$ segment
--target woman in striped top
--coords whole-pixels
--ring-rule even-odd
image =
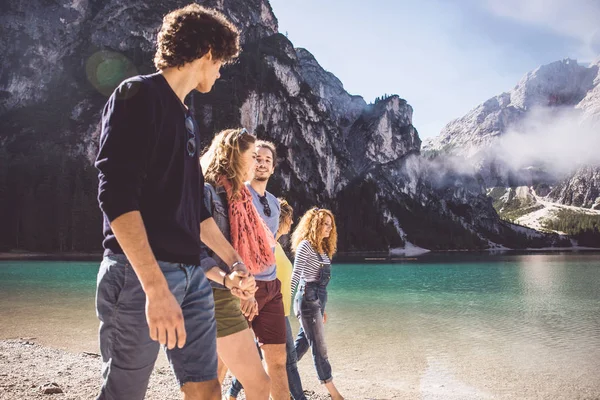
[[[337,233],[333,214],[329,210],[314,208],[304,214],[292,236],[292,247],[295,252],[295,259],[292,277],[292,293],[298,288],[294,302],[294,311],[300,322],[300,330],[295,342],[295,347],[299,361],[311,347],[313,359],[319,380],[326,386],[333,400],[343,400],[342,396],[333,383],[331,368],[328,358],[324,334],[324,324],[328,318],[325,309],[327,298],[327,285],[331,277],[331,258],[336,251]]]

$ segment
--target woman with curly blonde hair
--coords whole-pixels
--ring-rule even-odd
[[[331,259],[336,251],[337,241],[337,233],[334,216],[330,210],[314,208],[304,214],[292,236],[292,248],[295,253],[295,258],[292,279],[292,293],[298,288],[294,302],[294,311],[300,322],[300,329],[295,342],[295,348],[299,361],[311,347],[313,359],[319,380],[325,385],[333,400],[343,400],[342,396],[333,383],[332,370],[328,359],[324,333],[324,325],[327,319],[325,308],[327,300],[327,285],[331,277]]]

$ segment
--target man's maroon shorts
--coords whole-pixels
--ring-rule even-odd
[[[286,327],[283,300],[281,292],[281,283],[278,278],[272,281],[256,281],[258,289],[255,295],[258,305],[258,314],[250,323],[259,344],[286,344]]]

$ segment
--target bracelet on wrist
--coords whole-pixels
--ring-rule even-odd
[[[223,285],[227,290],[226,282],[227,278],[227,274],[225,274],[223,278]]]
[[[230,269],[233,270],[236,266],[240,264],[244,264],[243,261],[236,261],[231,265]]]

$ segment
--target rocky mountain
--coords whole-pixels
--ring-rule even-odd
[[[600,63],[587,67],[578,64],[576,60],[566,59],[540,67],[524,76],[518,84],[511,91],[503,93],[490,99],[478,106],[462,117],[448,123],[438,136],[426,142],[423,150],[450,153],[470,157],[493,145],[494,141],[503,135],[511,128],[517,126],[524,119],[528,112],[537,107],[572,107],[583,110],[590,118],[600,114],[600,104],[597,100],[600,93],[600,77],[599,73]]]
[[[516,228],[498,218],[481,180],[420,156],[421,142],[412,121],[412,107],[395,94],[369,105],[359,96],[349,95],[335,76],[323,69],[308,50],[297,48],[278,31],[277,20],[267,0],[207,0],[199,3],[222,10],[243,32],[243,50],[237,62],[222,71],[222,76],[210,94],[193,93],[187,100],[196,114],[205,144],[220,129],[242,125],[277,144],[279,155],[277,173],[269,190],[291,201],[298,216],[311,206],[331,207],[338,217],[340,251],[387,251],[409,243],[430,249],[482,249],[490,247],[520,247],[549,245],[558,238]],[[96,150],[101,107],[117,84],[130,75],[153,72],[152,62],[154,39],[163,14],[187,1],[93,0],[47,2],[7,0],[0,5],[0,57],[0,166],[0,250],[19,249],[41,251],[90,251],[100,248],[100,215],[96,202],[96,172],[90,162]]]
[[[547,198],[558,203],[573,206],[600,210],[600,166],[586,166],[579,169],[570,177],[557,184],[547,196]]]
[[[424,154],[433,159],[461,159],[471,167],[471,172],[482,179],[498,213],[504,219],[539,230],[548,230],[572,234],[580,229],[595,230],[600,224],[600,216],[591,210],[600,208],[600,176],[598,165],[600,158],[594,149],[600,140],[600,61],[584,67],[573,60],[566,59],[536,69],[525,76],[514,89],[493,98],[473,109],[466,115],[449,123],[436,138],[429,140],[424,147]],[[562,231],[555,229],[559,227],[568,228]]]
[[[579,65],[576,60],[566,59],[540,67],[524,76],[512,90],[491,98],[462,117],[451,122],[444,127],[440,135],[426,142],[422,151],[431,156],[442,154],[467,158],[474,167],[475,172],[481,174],[488,187],[530,185],[540,183],[552,183],[563,178],[564,171],[554,171],[548,166],[554,162],[543,157],[536,158],[533,150],[517,160],[513,153],[520,153],[517,148],[506,147],[508,133],[528,134],[533,131],[540,134],[543,141],[543,131],[552,125],[554,121],[567,118],[562,113],[568,111],[573,123],[567,129],[575,130],[584,124],[589,127],[597,127],[600,120],[600,62],[587,66]]]

